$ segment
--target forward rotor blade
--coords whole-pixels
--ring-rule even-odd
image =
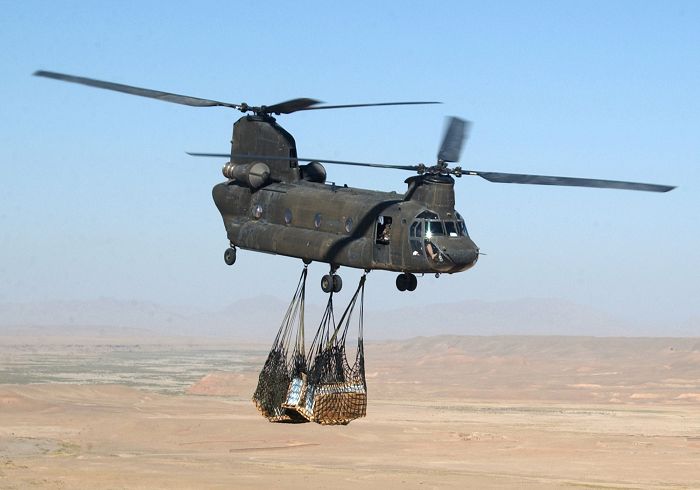
[[[211,153],[191,152],[186,152],[186,154],[190,156],[201,157],[209,157],[224,158],[228,158],[232,155],[229,153]]]
[[[470,127],[471,123],[462,119],[455,117],[449,117],[448,123],[438,155],[438,162],[457,162],[459,159],[463,143]]]
[[[159,100],[169,102],[191,106],[200,107],[206,107],[219,106],[240,109],[242,105],[170,93],[132,86],[88,78],[47,71],[40,70],[33,73],[37,76],[95,87]]]
[[[419,169],[419,165],[399,165],[359,162],[343,161],[315,158],[290,157],[240,154],[214,153],[203,153],[187,152],[187,155],[199,157],[236,158],[256,160],[268,160],[291,161],[293,160],[305,162],[310,162],[315,161],[323,163],[356,166],[370,167],[402,170],[415,171]]]
[[[321,102],[317,100],[308,98],[297,98],[265,107],[265,110],[270,113],[281,114],[287,114],[302,110],[305,110],[311,106]]]
[[[490,182],[501,183],[529,184],[542,185],[567,186],[598,188],[604,188],[658,192],[667,192],[676,188],[674,186],[622,181],[582,178],[520,174],[494,172],[466,171],[462,174],[482,177]]]
[[[362,107],[385,106],[413,105],[441,104],[443,102],[429,101],[421,101],[415,102],[412,101],[408,102],[396,102],[374,103],[351,104],[335,105],[329,105],[314,107],[309,107],[298,110],[315,110],[328,109],[349,108]]]

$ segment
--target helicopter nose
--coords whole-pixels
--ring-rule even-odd
[[[474,266],[477,261],[479,256],[479,252],[478,248],[472,248],[465,251],[463,255],[462,260],[460,260],[460,264],[462,264],[465,270]]]
[[[458,272],[468,270],[475,265],[479,256],[479,249],[472,242],[472,246],[462,248],[458,251],[453,251],[451,258],[454,264],[452,272]]]

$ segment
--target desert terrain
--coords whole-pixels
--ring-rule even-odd
[[[250,399],[267,352],[265,345],[246,345],[190,339],[80,338],[0,336],[0,489],[83,488],[577,488],[700,488],[700,338],[621,338],[509,336],[495,337],[442,336],[366,344],[366,361],[369,396],[368,416],[344,426],[331,427],[314,424],[273,424],[260,417]]]

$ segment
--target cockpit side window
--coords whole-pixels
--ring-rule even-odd
[[[460,236],[468,236],[468,234],[465,222],[463,220],[459,220],[461,221],[458,221],[458,225]]]
[[[420,221],[416,221],[411,225],[410,236],[412,237],[421,238],[422,236],[422,224]]]
[[[415,256],[422,256],[423,254],[423,245],[421,241],[417,240],[410,240],[410,243],[412,251],[412,255]]]

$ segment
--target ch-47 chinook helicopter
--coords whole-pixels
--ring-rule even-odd
[[[225,262],[230,266],[236,261],[236,248],[283,255],[302,259],[307,264],[314,261],[330,264],[330,273],[322,277],[321,286],[324,292],[340,291],[343,282],[336,272],[340,266],[370,270],[378,269],[398,272],[396,286],[401,291],[414,291],[417,285],[416,274],[432,273],[437,274],[462,272],[474,266],[479,256],[479,249],[469,236],[463,217],[455,210],[454,177],[477,176],[491,182],[624,189],[668,193],[674,186],[594,179],[476,171],[447,165],[458,161],[470,124],[458,118],[450,118],[434,165],[393,165],[306,158],[298,157],[294,137],[278,124],[273,116],[301,111],[359,107],[422,104],[433,104],[438,102],[397,102],[341,105],[322,105],[315,99],[300,98],[268,106],[252,106],[197,98],[53,72],[37,71],[34,75],[197,107],[221,106],[236,109],[246,114],[235,122],[230,153],[189,153],[195,156],[229,158],[222,171],[228,180],[213,187],[213,199],[222,216],[230,245],[224,253]],[[404,194],[354,188],[326,183],[326,172],[321,162],[326,163],[411,171],[417,173],[404,181],[409,186]]]

